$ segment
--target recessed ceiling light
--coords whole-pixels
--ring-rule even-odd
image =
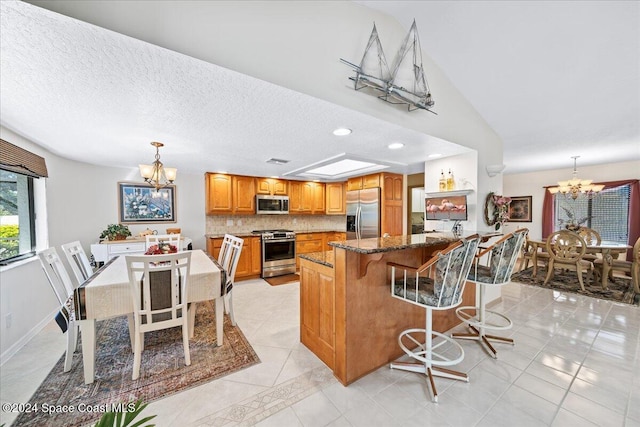
[[[338,128],[333,131],[333,133],[334,135],[339,136],[344,136],[348,135],[352,133],[352,130],[347,128]]]
[[[404,144],[399,142],[395,142],[388,145],[388,148],[393,150],[402,148],[403,146],[404,148]]]
[[[432,153],[434,154],[430,154],[429,153],[428,158],[437,158],[442,156],[442,154],[438,153]]]

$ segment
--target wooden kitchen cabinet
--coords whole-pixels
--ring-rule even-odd
[[[315,354],[332,370],[335,366],[335,289],[333,268],[306,260],[302,260],[300,271],[300,336],[301,342]]]
[[[228,214],[233,212],[233,192],[232,179],[231,175],[212,173],[208,173],[205,175],[206,205],[206,214]]]
[[[206,214],[210,215],[221,214],[255,214],[255,177],[241,176],[213,173],[206,173],[205,178],[206,202]]]
[[[251,274],[260,276],[262,272],[262,250],[261,237],[250,237],[251,253]]]
[[[290,214],[325,214],[325,187],[324,183],[294,181],[289,182],[289,210]]]
[[[298,269],[300,266],[300,262],[299,255],[308,253],[319,252],[325,250],[325,233],[321,232],[315,233],[296,233],[296,268]]]
[[[327,232],[326,234],[325,232],[324,246],[324,250],[327,251],[331,251],[333,250],[333,246],[328,245],[329,242],[338,241],[342,241],[346,240],[346,232]]]
[[[327,215],[346,215],[346,188],[345,183],[327,183],[325,187],[326,200],[325,211]]]
[[[380,181],[381,174],[372,174],[353,178],[349,178],[347,182],[347,191],[366,189],[371,188],[377,188],[381,187],[381,179]]]
[[[382,185],[381,192],[381,235],[388,234],[392,236],[403,234],[403,176],[399,174],[382,173],[381,176]]]
[[[288,181],[272,178],[256,178],[256,194],[277,195],[288,195]]]

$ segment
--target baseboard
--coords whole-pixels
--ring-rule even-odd
[[[21,338],[4,352],[0,356],[0,366],[4,365],[4,364],[32,339],[53,320],[60,309],[56,308],[40,322],[37,324]]]
[[[487,308],[490,308],[495,306],[501,303],[502,301],[502,296],[499,297],[493,300],[487,304],[486,305]]]

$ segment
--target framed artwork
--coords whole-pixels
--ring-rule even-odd
[[[157,190],[153,187],[143,184],[123,182],[118,182],[118,198],[119,222],[124,224],[147,223],[174,223],[177,221],[176,216],[176,192],[174,184]]]
[[[522,196],[520,197],[511,197],[511,202],[509,205],[509,222],[532,222],[531,206],[532,204],[532,196]]]

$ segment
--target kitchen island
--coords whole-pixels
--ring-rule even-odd
[[[387,263],[391,262],[419,267],[437,252],[460,238],[445,232],[331,242],[333,250],[301,255],[300,276],[301,341],[333,370],[335,376],[344,386],[404,355],[397,342],[398,334],[409,328],[423,327],[425,322],[425,308],[391,297]],[[433,330],[444,332],[461,322],[455,315],[455,309],[434,313]],[[462,305],[475,305],[475,286],[465,286]]]

